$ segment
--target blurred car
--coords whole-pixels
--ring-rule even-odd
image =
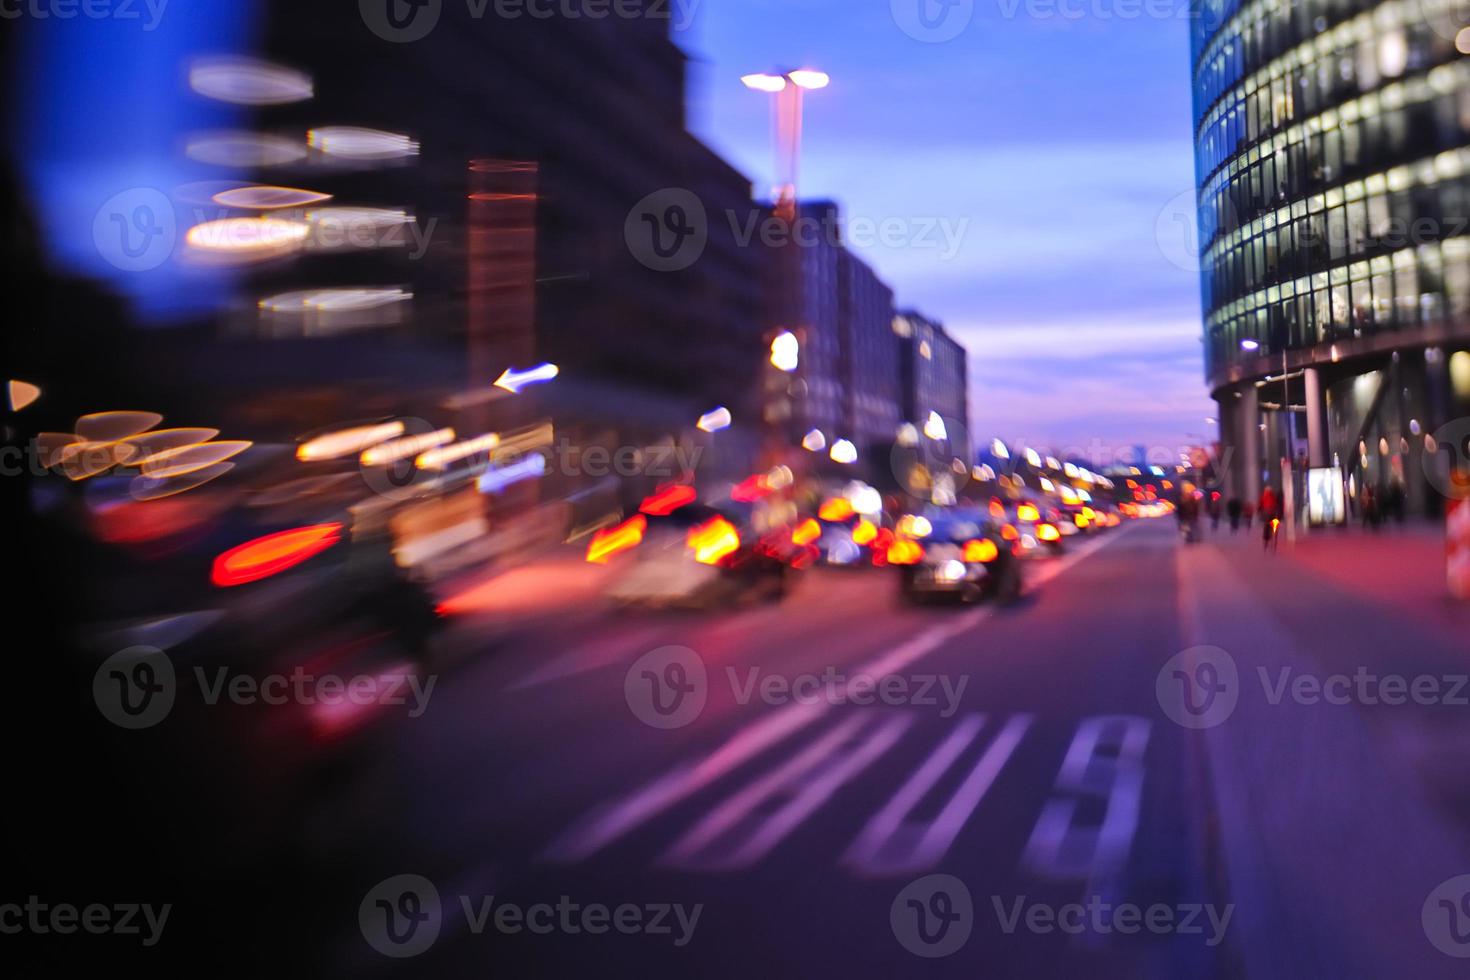
[[[1015,498],[995,496],[989,503],[988,511],[992,519],[1000,523],[1002,537],[1014,546],[1021,557],[1039,557],[1056,555],[1064,551],[1064,538],[1068,532],[1063,528],[1058,514],[1044,497],[1028,493],[1023,493]],[[1071,534],[1077,533],[1076,526],[1072,524]]]
[[[964,601],[993,598],[1003,602],[1014,601],[1021,593],[1023,585],[1018,552],[1003,535],[1000,527],[983,512],[976,510],[934,511],[906,523],[906,530],[915,537],[900,537],[890,548],[888,563],[899,568],[901,594],[905,601],[916,603],[932,597],[948,597]]]
[[[723,510],[699,503],[687,503],[663,513],[640,513],[611,532],[624,534],[631,543],[620,560],[616,577],[605,593],[610,600],[623,607],[668,608],[699,608],[762,601],[780,601],[787,593],[796,550],[790,540],[790,531],[778,530],[757,534],[747,514],[734,506]],[[598,538],[589,547],[589,559],[597,561]]]

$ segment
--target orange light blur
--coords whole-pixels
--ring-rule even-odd
[[[641,513],[653,516],[666,516],[697,499],[697,494],[693,487],[685,485],[674,485],[662,489],[646,498],[640,507]]]
[[[1082,513],[1074,514],[1074,524],[1080,529],[1085,529],[1089,527],[1091,523],[1090,519]]]
[[[874,542],[878,535],[878,527],[868,520],[861,520],[852,531],[852,538],[855,543],[861,546],[865,546]]]
[[[820,538],[822,531],[821,527],[817,520],[808,518],[792,532],[792,543],[799,545],[805,545],[813,542]]]
[[[818,516],[823,520],[833,522],[839,522],[847,520],[853,516],[854,510],[850,502],[844,498],[830,498],[822,503],[819,509]]]
[[[1005,506],[997,499],[992,498],[989,505],[989,512],[992,517],[998,519],[1004,519],[1006,515]]]
[[[211,581],[218,587],[238,586],[270,577],[302,563],[339,542],[342,524],[329,523],[275,533],[238,546],[218,556],[213,563]]]
[[[963,552],[964,561],[971,562],[989,563],[997,559],[1000,551],[993,541],[986,539],[977,539],[966,542]]]
[[[740,547],[740,539],[736,528],[722,517],[717,517],[693,529],[689,532],[686,542],[695,553],[695,560],[702,564],[715,565]]]
[[[1036,522],[1040,520],[1040,514],[1038,508],[1031,504],[1022,504],[1017,511],[1017,516],[1020,521],[1031,523]]]
[[[615,527],[598,531],[589,543],[586,558],[589,563],[604,564],[615,555],[633,548],[641,543],[647,526],[647,517],[639,514]]]
[[[1051,524],[1040,524],[1037,529],[1037,535],[1038,539],[1044,542],[1055,542],[1059,540],[1061,535],[1059,529],[1055,526]]]
[[[924,549],[918,542],[902,539],[897,539],[892,542],[887,551],[887,563],[891,565],[913,565],[921,561],[924,555]]]
[[[1010,524],[1006,524],[1001,529],[1001,535],[1004,540],[1011,541],[1018,541],[1020,536],[1016,528]]]

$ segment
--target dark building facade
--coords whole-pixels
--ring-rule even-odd
[[[922,429],[932,413],[937,413],[946,423],[955,453],[962,459],[968,460],[971,448],[968,444],[969,412],[967,351],[945,331],[942,324],[913,309],[898,311],[892,320],[892,330],[901,342],[902,409],[905,419]],[[964,428],[963,440],[955,429],[954,421]]]
[[[801,343],[795,390],[786,427],[789,439],[799,440],[811,430],[819,431],[828,449],[841,439],[852,443],[863,463],[859,470],[881,470],[872,460],[884,458],[902,422],[901,344],[891,328],[893,316],[893,292],[864,261],[847,249],[841,237],[841,214],[836,202],[810,201],[799,204],[788,233],[780,235],[768,255],[773,277],[770,294],[772,324],[796,333]],[[767,209],[766,221],[783,221]]]
[[[1219,416],[1230,495],[1253,499],[1266,479],[1281,487],[1282,460],[1293,459],[1296,474],[1306,467],[1337,467],[1350,493],[1405,491],[1412,507],[1433,510],[1440,503],[1425,475],[1437,466],[1432,432],[1465,412],[1470,395],[1470,111],[1470,68],[1456,47],[1470,47],[1463,11],[1442,0],[1301,0],[1207,0],[1193,9],[1192,63],[1206,371]]]

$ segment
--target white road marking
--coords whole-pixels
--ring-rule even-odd
[[[872,818],[841,861],[864,876],[912,875],[937,867],[1018,746],[1034,720],[1030,715],[1013,715],[996,736],[962,784],[930,823],[906,819],[984,729],[985,714],[968,714],[877,815]]]
[[[907,818],[985,728],[984,714],[968,714],[877,815],[871,819],[841,861],[862,876],[877,877],[892,874],[916,874],[938,865],[1003,769],[1026,734],[1033,719],[1028,713],[1011,717],[941,811],[927,824]]]
[[[1053,879],[1087,879],[1116,872],[1125,866],[1139,820],[1144,767],[1143,760],[1150,736],[1151,721],[1136,716],[1105,716],[1083,719],[1071,743],[1056,782],[1057,795],[1046,803],[1030,838],[1021,863],[1032,872]],[[1082,798],[1100,798],[1106,801],[1104,817],[1099,825],[1081,824],[1074,819]]]
[[[790,704],[743,728],[713,752],[697,762],[683,764],[620,799],[597,807],[551,844],[540,857],[555,863],[574,863],[584,860],[738,768],[824,715],[832,707],[827,701]],[[889,652],[850,672],[846,690],[851,693],[922,659],[952,637],[968,632],[995,612],[992,606],[968,613],[931,628]],[[1131,528],[1094,540],[1055,561],[1049,561],[1027,579],[1028,589],[1044,585],[1128,532]]]
[[[887,751],[913,722],[909,714],[854,713],[786,763],[746,787],[715,808],[662,856],[661,865],[688,870],[725,871],[748,867],[766,856],[833,796],[840,787],[851,780]],[[787,802],[762,816],[764,809],[783,800]],[[744,834],[741,826],[754,822]]]

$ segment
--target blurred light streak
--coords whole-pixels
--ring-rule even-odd
[[[75,428],[77,441],[85,443],[111,442],[139,434],[154,427],[162,421],[163,416],[153,412],[125,411],[112,411],[86,415],[77,420]]]
[[[494,433],[491,433],[440,448],[432,449],[419,455],[415,464],[418,469],[442,469],[453,463],[476,455],[487,454],[500,444],[500,436]]]
[[[701,416],[697,423],[697,428],[707,433],[714,433],[729,427],[732,423],[732,415],[726,407],[719,407]]]
[[[231,587],[261,580],[297,566],[339,542],[342,525],[338,523],[325,523],[271,534],[240,545],[218,556],[213,563],[211,582],[220,587]]]
[[[852,540],[862,547],[873,543],[878,535],[878,527],[869,520],[863,519],[852,530]]]
[[[900,539],[892,542],[887,550],[886,556],[887,564],[901,566],[918,564],[923,558],[924,552],[923,546],[914,541]]]
[[[39,399],[42,393],[41,388],[33,384],[18,380],[9,380],[8,385],[8,394],[10,409],[16,412],[20,411],[32,404]]]
[[[735,527],[728,521],[721,517],[717,517],[690,530],[685,541],[694,552],[695,560],[701,564],[714,565],[736,551],[740,546],[740,537]]]
[[[926,420],[923,431],[925,436],[933,441],[942,441],[948,438],[947,428],[943,419],[937,412],[931,412]]]
[[[304,72],[258,60],[242,58],[199,60],[189,69],[189,87],[202,96],[237,105],[260,106],[286,104],[310,99],[314,93],[312,80]]]
[[[258,302],[259,308],[268,312],[284,314],[301,314],[314,312],[331,313],[357,312],[375,309],[412,299],[414,295],[398,287],[378,287],[374,288],[335,288],[287,292],[264,298]]]
[[[311,228],[303,222],[267,216],[217,219],[193,226],[186,233],[186,244],[200,254],[230,260],[255,261],[289,253],[302,246],[309,234]]]
[[[312,439],[298,447],[296,455],[298,460],[308,462],[337,459],[361,453],[365,450],[402,435],[404,431],[404,424],[400,421],[357,427],[326,434]]]
[[[344,126],[329,126],[310,129],[307,134],[308,145],[326,155],[343,159],[368,161],[403,158],[418,155],[420,147],[418,142],[405,135],[367,128]]]
[[[824,72],[806,69],[792,71],[787,73],[786,77],[797,86],[804,89],[815,90],[826,88],[830,83],[830,76]]]
[[[140,466],[142,475],[158,479],[184,475],[200,470],[237,455],[254,445],[251,441],[234,440],[230,441],[211,442],[170,450],[154,455],[147,463]]]
[[[123,441],[135,447],[141,455],[132,459],[132,466],[142,466],[152,463],[157,456],[163,453],[208,442],[219,435],[219,430],[211,428],[179,428],[164,430],[152,430],[130,437]]]
[[[823,433],[818,429],[813,429],[806,434],[803,438],[802,443],[803,448],[811,452],[819,452],[826,448],[826,439]]]
[[[272,185],[248,185],[227,190],[213,195],[213,202],[224,207],[254,210],[265,210],[306,206],[332,199],[332,194]]]
[[[517,463],[490,468],[478,478],[477,486],[481,493],[497,493],[514,484],[539,477],[545,474],[547,467],[546,457],[538,453],[533,453]]]
[[[596,532],[589,543],[586,559],[590,563],[604,564],[615,555],[635,547],[642,542],[644,533],[647,528],[647,518],[639,514],[617,526]]]
[[[963,549],[963,561],[970,563],[991,563],[999,556],[999,550],[995,543],[988,539],[977,539],[966,542]]]
[[[833,461],[843,464],[851,464],[857,462],[858,454],[855,446],[850,440],[840,439],[832,445],[829,455]]]
[[[547,363],[519,372],[507,367],[494,384],[494,386],[513,393],[518,393],[525,387],[535,384],[546,383],[556,378],[560,372],[556,365]]]
[[[662,489],[646,498],[640,506],[640,512],[652,516],[667,516],[682,507],[694,502],[697,498],[697,493],[691,485],[674,485]]]
[[[187,140],[184,154],[195,161],[235,169],[247,169],[276,166],[294,162],[306,158],[307,150],[304,142],[279,136],[243,131],[217,131],[197,134]]]
[[[233,462],[219,462],[181,475],[169,477],[137,476],[130,483],[129,492],[133,499],[140,502],[156,501],[195,489],[224,475],[236,467]]]
[[[367,466],[385,466],[411,457],[415,457],[431,449],[452,443],[456,437],[455,430],[451,428],[445,428],[433,432],[392,440],[367,449],[360,455],[360,464]]]

